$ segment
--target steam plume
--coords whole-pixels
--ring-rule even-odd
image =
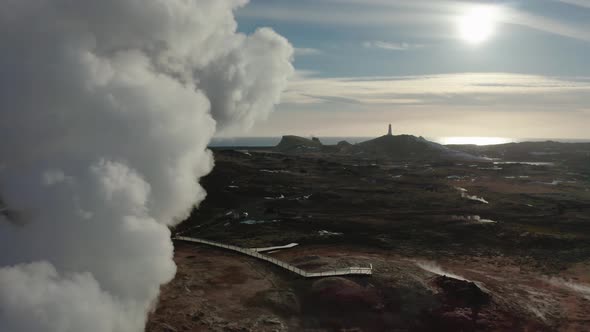
[[[4,212],[0,214],[0,326],[3,332],[54,331],[67,332],[142,331],[147,314],[157,298],[160,285],[174,277],[173,249],[168,228],[184,218],[205,195],[197,180],[211,170],[213,161],[206,147],[214,132],[248,128],[271,111],[293,70],[291,63],[293,49],[286,40],[269,29],[261,29],[248,36],[236,32],[233,10],[247,3],[242,0],[0,0],[0,38],[3,44],[0,60],[0,196]]]

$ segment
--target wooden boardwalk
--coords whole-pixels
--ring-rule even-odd
[[[203,244],[234,251],[262,260],[269,262],[284,269],[288,270],[301,276],[307,278],[312,278],[334,276],[357,275],[372,275],[372,265],[369,267],[352,267],[329,271],[319,272],[308,272],[292,265],[260,253],[253,250],[206,240],[187,237],[182,236],[174,237],[174,240]]]

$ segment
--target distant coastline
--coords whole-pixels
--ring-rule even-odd
[[[275,146],[280,142],[281,138],[280,135],[275,137],[246,137],[224,138],[213,138],[209,146],[212,147],[270,147]],[[523,142],[555,141],[565,143],[590,143],[590,139],[578,139],[556,138],[517,138],[519,139],[506,138],[507,141],[516,143]],[[375,138],[375,137],[320,137],[319,138],[323,144],[332,145],[344,140],[352,144],[355,144]],[[424,137],[427,139],[442,144],[448,141],[449,137]]]

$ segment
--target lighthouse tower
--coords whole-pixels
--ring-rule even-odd
[[[393,135],[392,130],[392,126],[393,125],[389,124],[388,132],[387,136],[391,136]]]

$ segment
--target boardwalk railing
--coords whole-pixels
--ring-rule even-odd
[[[372,265],[369,267],[352,267],[329,271],[319,272],[308,272],[296,267],[292,265],[276,259],[272,257],[261,254],[253,250],[206,240],[187,237],[182,236],[174,237],[174,240],[204,244],[234,251],[265,261],[269,262],[275,265],[295,273],[306,278],[349,275],[372,275]]]

